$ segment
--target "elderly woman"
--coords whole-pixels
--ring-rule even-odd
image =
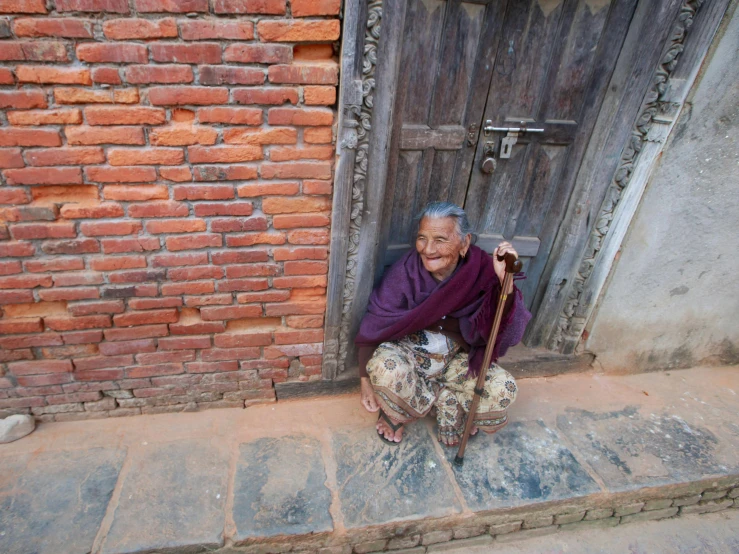
[[[404,425],[435,411],[439,441],[448,446],[458,445],[473,397],[476,378],[481,368],[484,352],[491,330],[505,270],[505,263],[497,261],[497,255],[516,252],[510,244],[502,241],[492,257],[473,244],[466,212],[454,204],[439,202],[429,204],[420,215],[415,251],[411,250],[389,269],[382,282],[373,292],[355,342],[359,347],[362,404],[370,412],[380,411],[376,429],[380,438],[391,445],[402,441]],[[488,372],[473,431],[495,432],[507,423],[507,408],[516,400],[517,388],[514,378],[494,363]],[[520,341],[531,314],[525,308],[520,292],[512,283],[493,355],[494,362],[511,346]]]

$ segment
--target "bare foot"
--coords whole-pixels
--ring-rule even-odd
[[[446,446],[450,447],[457,446],[460,441],[460,436],[456,435],[443,435],[440,433],[438,433],[438,440]],[[471,430],[470,435],[473,436],[478,433],[478,428],[474,425]]]
[[[401,442],[403,434],[404,429],[403,425],[394,432],[392,429],[383,418],[378,418],[376,426],[377,432],[383,436],[388,440],[398,443]],[[395,421],[391,419],[396,426],[399,422]]]

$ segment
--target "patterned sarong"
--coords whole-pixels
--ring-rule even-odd
[[[473,397],[476,378],[467,378],[468,356],[457,343],[442,334],[423,330],[396,341],[382,343],[375,351],[366,368],[378,401],[383,411],[393,420],[406,423],[425,416],[435,408],[440,435],[461,435]],[[475,419],[475,425],[484,431],[493,433],[507,424],[507,408],[516,400],[517,386],[512,376],[494,363],[488,371],[483,393]]]

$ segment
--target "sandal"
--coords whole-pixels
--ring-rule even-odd
[[[390,417],[381,410],[378,419],[383,419],[391,429],[394,433],[403,427],[403,423],[394,424],[390,418]],[[386,438],[378,429],[377,433],[379,438],[384,442],[390,445],[394,446],[398,446],[401,442],[396,442]]]

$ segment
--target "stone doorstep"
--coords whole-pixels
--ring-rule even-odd
[[[622,524],[739,508],[739,504],[732,499],[739,497],[739,475],[654,487],[619,493],[600,493],[579,498],[462,516],[428,519],[348,530],[341,534],[325,533],[288,537],[282,536],[251,543],[245,540],[240,547],[230,544],[214,552],[224,554],[279,554],[285,552],[300,554],[374,554],[380,552],[391,554],[425,554],[440,553],[456,548],[491,545],[495,542],[514,542],[553,533],[584,529],[613,527]],[[695,503],[685,505],[683,499],[698,497]],[[717,489],[723,492],[720,498],[715,499]],[[707,499],[700,499],[704,493]]]

